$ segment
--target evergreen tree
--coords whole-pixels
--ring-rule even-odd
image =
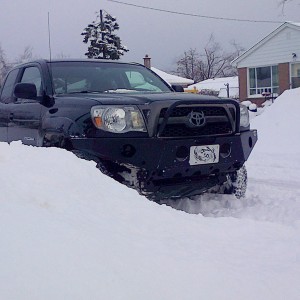
[[[84,54],[89,58],[104,59],[118,60],[124,53],[129,51],[126,46],[122,45],[120,38],[113,32],[119,29],[119,25],[116,21],[116,17],[113,17],[107,13],[103,14],[102,10],[100,10],[100,15],[97,15],[96,21],[94,21],[86,27],[82,33],[80,34],[84,36],[83,42],[89,44],[87,53]]]

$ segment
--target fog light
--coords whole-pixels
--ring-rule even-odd
[[[222,144],[220,148],[220,154],[222,158],[226,158],[230,156],[231,152],[231,145],[227,143],[223,144]]]
[[[123,145],[121,153],[124,157],[132,157],[136,152],[135,146],[134,148],[132,145],[128,144],[125,145]]]
[[[176,158],[178,161],[182,161],[186,160],[189,156],[189,149],[187,147],[183,146],[182,146],[178,148],[177,149],[176,154]]]

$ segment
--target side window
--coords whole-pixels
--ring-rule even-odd
[[[20,69],[15,69],[11,71],[6,78],[6,80],[3,86],[0,98],[1,102],[8,103],[12,101],[13,90],[19,70]]]
[[[39,69],[36,67],[30,67],[26,68],[23,74],[21,81],[23,83],[30,83],[35,84],[37,91],[37,96],[42,96],[42,84],[41,75]]]

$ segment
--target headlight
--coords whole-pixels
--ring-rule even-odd
[[[94,125],[98,128],[107,131],[115,133],[124,133],[129,131],[133,131],[146,132],[146,129],[144,121],[140,111],[135,107],[108,106],[96,106],[91,108],[91,115]]]
[[[240,104],[240,126],[243,127],[248,127],[250,123],[249,119],[249,115],[248,108],[244,105]]]

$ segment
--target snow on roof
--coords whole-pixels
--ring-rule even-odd
[[[176,75],[170,74],[167,73],[156,68],[152,67],[151,66],[151,70],[161,77],[162,78],[171,85],[173,84],[176,85],[189,85],[193,83],[194,83],[194,81],[190,79],[184,78]]]
[[[300,27],[300,23],[298,22],[292,22],[289,21],[285,22],[293,25],[298,26]]]

